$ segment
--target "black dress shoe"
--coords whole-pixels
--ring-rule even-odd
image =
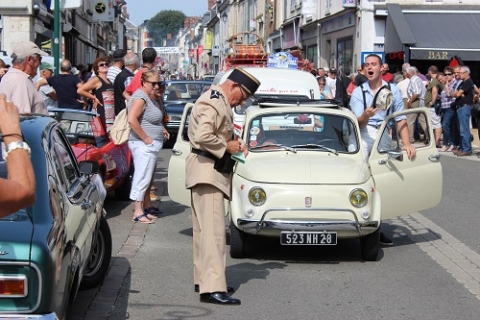
[[[229,286],[227,286],[227,292],[230,293],[234,293],[235,291],[235,289],[233,287]],[[194,292],[198,293],[200,291],[199,289],[199,285],[197,284],[195,284],[194,287]]]
[[[225,305],[241,305],[241,301],[239,299],[233,298],[227,294],[222,292],[216,292],[212,293],[208,293],[202,294],[200,296],[200,301],[205,303],[209,303]]]

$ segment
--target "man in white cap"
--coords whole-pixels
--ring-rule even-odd
[[[40,93],[36,90],[32,80],[36,75],[42,60],[42,56],[47,56],[48,54],[40,49],[36,44],[30,41],[24,41],[16,44],[11,55],[12,61],[12,66],[2,79],[0,83],[0,93],[6,94],[6,100],[14,103],[19,109],[19,113],[35,113],[48,114],[43,98]]]

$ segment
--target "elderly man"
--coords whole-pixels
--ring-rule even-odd
[[[113,82],[115,105],[115,116],[126,107],[125,98],[123,97],[123,93],[133,79],[134,73],[137,69],[139,65],[139,59],[136,53],[131,52],[126,54],[124,58],[125,67],[115,78]]]
[[[426,87],[421,79],[417,74],[417,69],[411,66],[406,68],[406,75],[410,80],[407,89],[407,108],[415,108],[424,107],[424,99],[426,91]],[[423,114],[407,114],[407,120],[410,138],[410,142],[413,143],[415,139],[414,138],[414,126],[416,121],[418,120],[422,130],[425,134],[426,143],[428,143],[428,138],[426,126],[426,120]]]
[[[14,46],[13,52],[11,56],[12,60],[12,66],[9,70],[3,77],[0,83],[0,93],[6,94],[6,100],[14,103],[19,109],[19,113],[33,113],[48,114],[43,98],[37,90],[31,80],[36,76],[37,70],[41,64],[42,56],[47,56],[48,54],[40,49],[36,44],[30,41],[23,41]]]
[[[233,139],[233,115],[232,106],[241,105],[256,91],[260,84],[258,80],[241,68],[237,68],[232,71],[227,80],[220,85],[214,85],[197,100],[191,114],[188,129],[188,135],[192,151],[186,159],[186,188],[191,189],[191,198],[193,233],[194,277],[195,291],[201,292],[200,301],[210,303],[229,305],[240,305],[241,301],[230,296],[226,292],[234,292],[233,288],[228,288],[226,283],[225,268],[226,255],[225,244],[225,219],[224,198],[231,198],[232,168],[225,164],[231,161],[231,155],[246,150],[246,146],[240,141]]]

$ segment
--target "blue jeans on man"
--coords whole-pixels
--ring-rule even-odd
[[[453,126],[455,119],[455,110],[449,107],[450,108],[446,108],[442,109],[442,118],[443,140],[443,145],[446,146],[457,146],[456,141],[457,141],[456,134],[456,130],[454,124]]]
[[[470,136],[471,136],[470,131],[470,118],[472,106],[470,105],[462,105],[457,107],[457,112],[458,120],[460,135],[460,147],[464,153],[470,153],[472,152]]]

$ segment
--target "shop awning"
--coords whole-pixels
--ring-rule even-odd
[[[480,51],[479,47],[480,39],[480,11],[475,12],[469,11],[443,11],[439,10],[433,11],[402,11],[401,7],[397,4],[387,4],[388,15],[386,27],[385,46],[385,53],[404,51],[405,47],[410,48],[410,59],[423,60],[448,60],[455,55],[460,56],[463,60],[472,61],[480,61]]]

